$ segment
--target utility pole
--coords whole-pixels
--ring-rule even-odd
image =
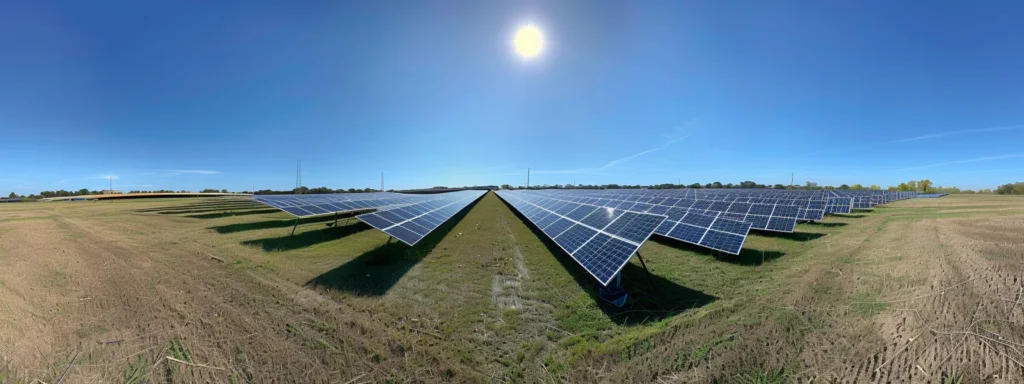
[[[528,190],[529,189],[530,181],[530,168],[528,168],[527,182],[526,186]]]
[[[792,189],[794,182],[795,172],[792,172],[791,175],[791,180],[790,189]]]
[[[295,187],[297,191],[301,186],[302,182],[301,181],[301,160],[297,160],[297,168],[296,185]]]
[[[381,172],[381,184],[380,191],[383,192],[384,192],[384,172]]]
[[[109,187],[108,192],[112,194],[113,192],[112,185],[112,181],[113,177],[111,175],[109,178],[108,176],[109,182]]]

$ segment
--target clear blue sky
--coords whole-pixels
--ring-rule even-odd
[[[903,180],[929,178],[937,185],[984,188],[1024,179],[1024,3],[1016,2],[744,1],[369,2],[152,1],[90,2],[3,1],[0,10],[0,189],[25,194],[54,189],[105,188],[109,174],[120,189],[292,189],[297,158],[302,160],[305,186],[376,187],[383,170],[388,189],[473,184],[524,184],[526,167],[534,169],[532,183],[594,183],[731,182],[788,183],[793,171],[798,182],[894,185]],[[515,55],[511,42],[517,28],[530,22],[542,29],[547,43],[541,57],[527,61]]]

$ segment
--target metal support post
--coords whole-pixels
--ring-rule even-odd
[[[645,271],[648,278],[650,284],[656,295],[657,295],[657,287],[656,287],[654,282],[653,277],[646,265],[646,264],[638,250],[636,253]]]

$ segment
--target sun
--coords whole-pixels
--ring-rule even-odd
[[[524,58],[528,59],[536,57],[540,55],[544,48],[544,37],[540,29],[533,25],[527,25],[518,29],[515,35],[514,44],[517,54]]]

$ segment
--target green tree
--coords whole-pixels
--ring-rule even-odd
[[[849,189],[856,190],[864,190],[865,188],[860,184],[855,184]]]
[[[1024,182],[1019,182],[1015,183],[1010,183],[998,186],[995,192],[996,194],[1011,195],[1024,195]]]
[[[18,196],[13,192],[11,192],[8,197],[11,198],[15,198]]]
[[[846,184],[843,184],[839,186],[838,189],[842,190],[846,190],[850,189],[850,186]]]
[[[916,181],[909,181],[905,184],[907,184],[908,191],[917,191],[918,187],[918,186]]]
[[[781,184],[775,184],[774,187],[774,189],[785,189],[786,187],[785,185]]]
[[[932,186],[932,182],[928,179],[924,179],[917,182],[920,191],[924,193],[928,193]]]

